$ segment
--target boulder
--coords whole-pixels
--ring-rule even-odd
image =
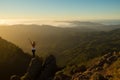
[[[115,56],[112,56],[108,58],[107,59],[107,63],[111,64],[113,62],[117,60],[117,56],[113,55]]]
[[[109,80],[105,78],[102,74],[98,73],[94,73],[91,77],[91,80]]]
[[[55,80],[71,80],[71,77],[68,76],[64,74],[59,74],[55,76],[54,79]]]
[[[36,58],[32,58],[29,65],[28,69],[25,75],[23,77],[22,75],[22,80],[36,80],[36,79],[39,75],[41,73],[42,67],[42,59],[35,57]]]
[[[72,80],[89,80],[89,77],[86,75],[82,75],[84,74],[80,75],[77,77],[73,77]]]
[[[10,80],[20,80],[20,77],[16,75],[14,75],[10,77]]]
[[[98,67],[103,66],[106,61],[106,60],[107,59],[103,58],[99,60],[97,64],[97,66],[100,66]]]
[[[52,80],[57,70],[56,59],[53,55],[51,55],[47,57],[45,61],[43,66],[42,71],[37,80]]]
[[[100,67],[100,66],[96,68],[96,71],[100,71],[103,70],[103,67]]]
[[[85,65],[81,65],[81,66],[76,69],[75,69],[74,73],[81,72],[85,72],[87,69]]]
[[[113,53],[107,53],[109,54],[105,54],[103,57],[103,58],[107,58],[113,55]]]

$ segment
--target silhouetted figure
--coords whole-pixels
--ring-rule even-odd
[[[35,41],[31,41],[30,39],[30,41],[32,48],[33,57],[35,57],[36,48],[35,47],[36,45]]]

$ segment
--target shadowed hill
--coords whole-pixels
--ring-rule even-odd
[[[0,79],[3,80],[9,80],[9,79],[11,75],[16,74],[22,75],[25,71],[27,68],[28,64],[30,60],[30,55],[29,55],[25,53],[19,48],[13,44],[1,38],[0,39]]]

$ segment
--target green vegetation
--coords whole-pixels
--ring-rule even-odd
[[[108,68],[107,67],[106,74],[113,75],[113,77],[109,80],[119,80],[120,78],[120,59],[118,59],[115,63]]]
[[[80,64],[78,63],[82,64],[86,64],[84,63],[87,62],[87,61],[96,57],[98,57],[110,52],[116,51],[120,51],[120,34],[119,36],[120,32],[120,29],[116,29],[118,30],[114,30],[109,32],[93,32],[88,34],[90,35],[84,34],[84,38],[80,37],[81,40],[77,41],[80,42],[72,48],[70,49],[65,50],[61,53],[60,54],[58,58],[60,59],[60,64],[63,64],[64,61],[64,64]],[[78,40],[77,38],[75,41]]]

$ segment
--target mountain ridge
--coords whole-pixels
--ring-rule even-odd
[[[13,74],[20,74],[20,75],[24,73],[28,65],[28,63],[30,59],[30,55],[26,53],[23,52],[22,49],[21,49],[12,43],[5,40],[1,38],[0,39],[0,60],[1,58],[0,63],[0,72],[1,76],[0,74],[0,79],[5,80],[9,80],[10,76]]]

